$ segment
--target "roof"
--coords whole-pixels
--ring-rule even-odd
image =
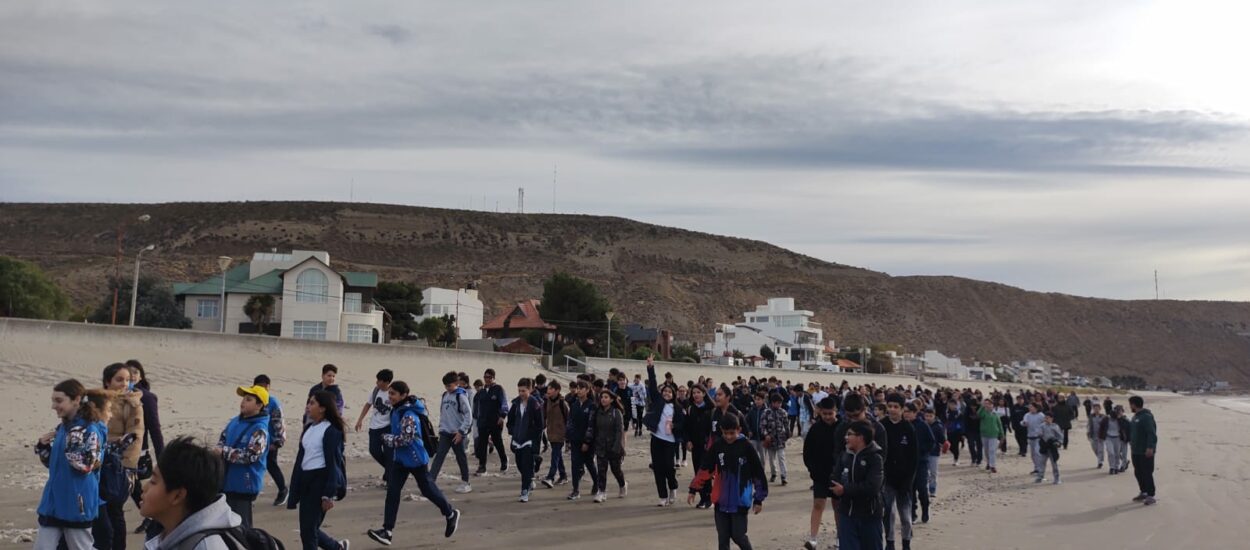
[[[175,283],[174,288],[175,295],[219,295],[222,290],[222,276],[215,276],[198,283]],[[231,286],[247,281],[249,273],[249,264],[245,262],[226,271],[226,285],[228,291]]]
[[[516,304],[516,305],[481,325],[481,330],[504,330],[506,320],[511,319],[507,325],[509,329],[524,330],[528,329],[555,330],[556,326],[546,323],[541,317],[538,311],[540,300],[530,299]]]
[[[253,279],[247,279],[250,272],[250,262],[245,262],[230,269],[226,274],[226,292],[242,294],[281,294],[283,290],[282,274],[305,263],[298,264],[289,269],[275,269]],[[173,283],[174,295],[219,295],[222,291],[222,281],[219,275],[197,283]],[[378,283],[377,273],[353,272],[336,272],[343,278],[346,286],[357,287],[376,288]],[[319,259],[310,256],[309,260],[315,260],[321,263]]]
[[[857,363],[853,361],[845,359],[837,359],[836,364],[840,369],[847,370],[853,370],[862,369],[863,367]]]
[[[634,342],[648,342],[657,341],[659,337],[660,329],[656,328],[644,328],[641,324],[631,323],[624,326],[625,337],[627,341]]]
[[[356,272],[340,272],[346,282],[347,286],[356,287],[377,287],[378,283],[378,277],[376,273]]]

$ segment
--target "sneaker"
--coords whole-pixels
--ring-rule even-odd
[[[350,541],[347,539],[343,539],[339,541],[339,546],[340,550],[350,550]]]
[[[922,523],[928,523],[930,518],[929,511],[926,507],[922,512],[922,514],[921,519]]]
[[[547,488],[553,488],[554,484],[552,480],[547,478],[542,478],[541,483]]]
[[[389,546],[392,545],[392,532],[384,529],[369,529],[366,533],[370,539],[385,546]]]
[[[1063,484],[1062,483],[1062,481],[1057,477],[1053,480],[1052,484],[1055,485]]]
[[[568,479],[567,477],[560,477],[556,482],[557,485],[563,485],[567,484],[569,480]]]
[[[289,494],[289,490],[285,488],[279,491],[273,505],[274,507],[286,505]],[[137,533],[142,531],[136,531]]]
[[[786,477],[782,477],[781,480],[781,484],[782,486],[786,486],[788,483]]]
[[[605,502],[607,498],[605,492],[599,492],[594,495],[593,502],[597,503],[601,503]]]
[[[776,474],[774,473],[772,474],[771,474],[769,479],[769,483],[775,483],[776,481]]]
[[[487,470],[486,470],[485,466],[481,466],[475,471],[474,476],[479,476],[479,477],[485,474],[486,474]]]
[[[618,498],[626,498],[628,491],[628,482],[626,482],[620,486]]]
[[[580,493],[575,491],[569,494],[566,498],[567,500],[572,501],[576,501],[580,499]]]
[[[1142,493],[1132,499],[1133,502],[1140,502],[1144,501],[1144,500],[1149,497],[1144,493]]]
[[[472,489],[471,484],[467,482],[464,482],[453,491],[458,494],[464,494],[471,493]]]
[[[910,539],[906,539],[902,541],[902,550],[911,550],[910,543]]]
[[[680,460],[679,467],[683,468],[687,466],[687,461],[683,460],[681,462]]]
[[[670,495],[667,499],[667,506],[672,506],[676,501],[676,497],[670,494]]]
[[[1103,467],[1103,463],[1101,462],[1099,462],[1096,467],[1096,469],[1100,469]]]
[[[501,467],[500,472],[501,475],[506,474],[508,470],[508,468],[507,464],[503,464]]]
[[[895,550],[895,545],[894,541],[887,541],[886,543],[885,550]]]
[[[518,502],[525,503],[529,502],[529,492],[527,489],[526,491],[522,491],[518,500]]]
[[[701,501],[696,505],[696,509],[707,509],[711,507],[711,502],[709,501]]]
[[[657,504],[657,507],[664,507],[669,505],[669,501],[667,497],[663,498],[660,498]]]
[[[1157,501],[1155,497],[1151,496],[1147,496],[1146,498],[1142,500],[1142,504],[1145,505],[1152,505],[1156,503]]]
[[[460,511],[458,509],[454,509],[451,515],[446,517],[445,537],[449,538],[458,530],[458,526],[461,515]]]
[[[804,550],[818,550],[818,539],[812,538],[806,541],[804,545]]]
[[[990,473],[995,474],[997,474],[998,473],[996,467],[991,467],[993,468],[989,468]]]
[[[1039,484],[1043,482],[1044,478],[1042,477],[1035,477],[1034,482],[1035,484]]]
[[[957,467],[961,465],[960,464],[958,460],[956,460],[953,462],[953,466]]]

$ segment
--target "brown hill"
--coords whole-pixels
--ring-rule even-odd
[[[733,320],[770,296],[793,296],[803,308],[814,310],[829,336],[841,343],[889,342],[913,351],[936,348],[961,357],[1000,360],[1037,358],[1055,361],[1077,372],[1096,374],[1139,374],[1154,384],[1185,385],[1207,379],[1224,379],[1243,387],[1250,385],[1250,338],[1238,335],[1250,333],[1250,302],[1119,301],[1026,291],[1004,285],[951,277],[898,277],[814,259],[764,243],[651,225],[620,218],[569,215],[507,214],[356,203],[252,202],[248,203],[96,204],[0,204],[0,253],[35,261],[65,287],[79,305],[95,305],[114,266],[116,223],[147,213],[152,221],[126,229],[128,255],[122,271],[132,270],[134,249],[151,242],[160,249],[145,257],[145,265],[171,281],[196,279],[213,273],[216,256],[250,257],[251,252],[292,248],[328,250],[336,267],[377,271],[384,280],[411,280],[423,285],[457,285],[471,279],[481,279],[483,301],[495,310],[514,300],[541,295],[541,282],[552,270],[564,270],[595,281],[626,319],[673,328],[681,340],[709,340],[713,323]]]

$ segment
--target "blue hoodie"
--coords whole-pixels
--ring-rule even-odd
[[[46,462],[49,469],[49,474],[37,512],[40,517],[75,524],[89,524],[96,519],[102,501],[99,495],[99,466],[103,458],[104,448],[107,437],[107,428],[103,422],[88,422],[81,418],[75,418],[72,422],[60,424],[57,429],[51,447],[43,446],[40,454],[47,452]],[[72,453],[75,457],[75,463],[69,460]],[[89,469],[85,473],[81,469]]]
[[[394,460],[405,468],[413,469],[426,465],[429,461],[429,455],[424,446],[420,420],[418,415],[427,415],[424,404],[414,396],[410,396],[392,409],[391,416],[390,434],[383,434],[383,442],[385,446],[394,449]]]
[[[265,412],[251,417],[237,416],[231,420],[223,434],[223,443],[231,449],[239,451],[238,462],[227,459],[225,476],[222,491],[226,493],[249,495],[258,495],[261,490],[266,469],[267,456],[269,451],[269,415]],[[258,431],[264,436],[264,443],[259,450],[248,448]]]

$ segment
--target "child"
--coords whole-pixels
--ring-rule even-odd
[[[269,447],[266,462],[266,468],[279,492],[273,503],[274,507],[285,505],[289,494],[284,475],[278,463],[278,457],[279,449],[285,444],[286,436],[282,407],[277,397],[269,393],[269,403],[266,408],[269,414]],[[262,374],[255,377],[252,385],[261,387],[270,393],[271,380],[267,375]]]
[[[299,532],[303,549],[348,550],[349,540],[337,541],[321,529],[325,516],[346,494],[346,478],[344,452],[346,423],[339,413],[334,395],[328,391],[318,391],[309,398],[305,412],[310,421],[301,437],[300,445],[291,479],[291,497],[287,505],[288,509],[298,509]]]
[[[938,477],[938,466],[940,455],[944,452],[948,442],[945,427],[938,419],[934,409],[924,410],[925,421],[933,434],[935,442],[934,446],[925,457],[927,465],[927,488],[930,498],[936,497]]]
[[[551,488],[556,484],[563,484],[567,482],[567,475],[563,458],[563,449],[566,438],[566,426],[569,418],[570,406],[567,400],[561,394],[561,384],[555,380],[548,382],[544,404],[544,415],[547,436],[549,440],[551,452],[551,462],[549,470],[542,482],[547,488]],[[555,480],[557,473],[560,479]]]
[[[683,432],[685,421],[685,413],[675,401],[675,394],[671,385],[657,388],[653,356],[647,358],[647,370],[648,376],[645,389],[649,403],[643,421],[651,432],[650,445],[650,456],[659,499],[658,507],[671,506],[675,500],[675,492],[678,487],[676,476],[676,447],[678,443],[676,434]]]
[[[355,425],[355,431],[360,433],[366,415],[369,415],[368,433],[369,449],[370,456],[382,467],[382,481],[385,486],[391,458],[382,445],[382,436],[390,431],[390,407],[387,390],[394,378],[393,370],[387,369],[382,369],[376,373],[375,382],[375,387],[371,389],[368,399],[362,408]]]
[[[217,446],[213,449],[213,453],[223,458],[226,464],[225,475],[222,491],[230,508],[240,516],[245,527],[252,527],[252,506],[261,489],[267,461],[270,419],[266,409],[269,399],[268,391],[260,386],[245,387],[239,386],[235,393],[241,397],[239,408],[240,414],[231,420],[226,428],[220,434]]]
[[[592,481],[592,490],[597,496],[598,472],[595,466],[593,449],[585,443],[590,441],[587,437],[594,414],[595,405],[589,394],[589,384],[581,380],[575,380],[570,385],[571,394],[570,411],[566,431],[566,439],[568,443],[571,458],[572,478],[572,488],[567,500],[574,501],[580,499],[580,481],[584,471],[588,472]]]
[[[743,427],[743,431],[756,453],[762,460],[765,455],[764,450],[764,437],[761,428],[761,421],[764,413],[767,408],[767,394],[763,391],[757,391],[752,397],[751,403],[745,414],[746,422]],[[775,478],[769,481],[775,481]]]
[[[741,433],[738,416],[734,415],[725,415],[718,424],[721,435],[707,452],[695,478],[691,483],[687,499],[688,505],[695,505],[695,495],[705,485],[712,484],[712,497],[719,549],[728,550],[731,538],[739,548],[749,550],[751,546],[747,533],[747,509],[759,514],[768,492],[764,469],[761,460],[752,447]]]
[[[586,439],[582,446],[584,451],[593,450],[598,470],[596,480],[594,502],[601,503],[606,501],[606,477],[610,466],[620,488],[618,498],[626,498],[628,487],[621,466],[624,453],[624,416],[613,392],[607,389],[601,389],[598,395],[599,406],[595,408],[589,423]]]
[[[783,408],[784,396],[779,393],[771,393],[769,397],[769,407],[761,416],[761,425],[762,437],[770,473],[769,483],[775,482],[777,474],[777,465],[780,461],[781,486],[787,486],[787,466],[785,452],[785,447],[790,434],[787,411]]]
[[[311,387],[308,393],[309,398],[319,391],[328,391],[334,396],[337,410],[341,416],[344,406],[344,402],[340,388],[336,383],[338,368],[332,364],[326,364],[322,366],[321,375],[321,382]],[[302,422],[306,426],[309,422],[306,414]]]
[[[881,549],[883,504],[881,496],[884,483],[884,450],[874,441],[875,427],[866,420],[856,420],[847,427],[845,439],[845,451],[838,459],[840,466],[836,468],[829,492],[837,501],[837,518],[839,547],[846,550],[859,549]]]
[[[540,449],[542,432],[545,427],[543,416],[542,405],[538,398],[532,395],[533,381],[528,378],[522,378],[518,381],[517,396],[512,402],[507,414],[507,430],[512,439],[512,445],[517,467],[521,474],[521,490],[519,502],[528,502],[531,490],[534,471],[534,456]]]
[[[139,513],[165,527],[162,533],[147,542],[145,547],[151,550],[162,548],[193,548],[197,550],[227,548],[222,531],[236,529],[242,525],[242,519],[230,509],[225,496],[218,494],[223,477],[223,463],[211,450],[200,445],[188,437],[180,437],[170,442],[159,456],[153,469],[152,477],[144,485]]]
[[[77,380],[69,379],[55,385],[51,395],[52,407],[60,422],[55,431],[45,434],[39,438],[35,450],[42,463],[49,468],[49,475],[37,510],[39,527],[33,547],[38,550],[55,550],[62,541],[69,550],[90,550],[94,543],[91,528],[101,509],[99,470],[107,437],[107,426],[112,404],[107,393],[102,390],[87,390]]]
[[[441,399],[439,423],[439,446],[430,467],[430,476],[432,481],[436,482],[443,463],[448,452],[454,450],[460,473],[461,483],[454,491],[459,494],[467,494],[473,490],[469,482],[468,462],[465,447],[465,441],[470,432],[473,423],[470,401],[466,391],[461,387],[458,373],[453,371],[445,374],[442,379],[445,389]]]
[[[1035,479],[1035,483],[1043,482],[1046,463],[1048,461],[1052,464],[1053,472],[1053,485],[1061,484],[1058,462],[1059,458],[1059,450],[1063,440],[1063,431],[1055,421],[1054,413],[1047,411],[1045,415],[1041,431],[1039,447],[1043,457],[1041,465]]]
[[[1096,457],[1098,462],[1097,469],[1101,469],[1104,462],[1105,440],[1105,434],[1100,434],[1100,428],[1105,417],[1102,413],[1101,408],[1101,404],[1091,403],[1087,400],[1089,407],[1087,410],[1087,438]]]

